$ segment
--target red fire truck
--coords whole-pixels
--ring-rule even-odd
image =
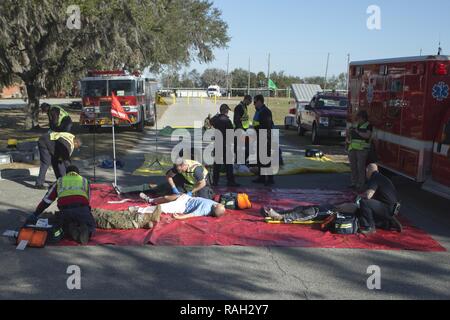
[[[131,121],[131,123],[124,121],[116,120],[117,126],[132,126],[142,133],[146,125],[154,126],[156,118],[156,112],[155,101],[158,85],[156,81],[144,77],[138,72],[131,74],[125,71],[91,71],[86,78],[81,80],[81,88],[83,108],[80,117],[80,124],[94,131],[96,127],[112,126],[111,109],[111,96],[113,91],[123,106]]]
[[[374,127],[374,141],[381,167],[410,178],[423,184],[424,189],[450,199],[450,61],[450,57],[438,55],[354,62],[350,63],[349,90],[348,125],[352,122],[356,113],[361,110],[366,110],[369,114],[370,121]]]

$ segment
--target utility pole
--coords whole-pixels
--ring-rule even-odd
[[[227,74],[226,79],[227,93],[228,99],[230,98],[230,94],[229,79],[229,72],[230,56],[228,52],[227,63]]]
[[[251,59],[249,56],[248,69],[248,87],[247,94],[250,95],[251,78]]]
[[[328,71],[329,65],[330,53],[328,53],[327,58],[326,69],[324,83],[324,89],[325,91],[327,87],[327,83]]]
[[[349,90],[349,84],[350,68],[349,70],[350,66],[350,54],[348,54],[347,57],[347,76],[346,81],[347,89],[347,93]]]
[[[268,98],[270,98],[270,77],[271,57],[270,53],[269,52],[268,59],[268,73],[267,78],[268,78],[267,82],[268,90]]]

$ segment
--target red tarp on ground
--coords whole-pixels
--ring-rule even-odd
[[[259,213],[261,206],[271,206],[286,209],[301,205],[334,204],[352,200],[354,196],[350,193],[323,190],[239,189],[239,191],[248,193],[253,204],[253,209],[246,211],[231,211],[225,216],[219,219],[207,217],[183,221],[177,221],[169,216],[164,216],[161,222],[152,230],[111,231],[99,230],[91,244],[139,245],[150,244],[160,246],[269,246],[292,247],[325,248],[339,248],[385,250],[447,251],[442,246],[423,231],[403,220],[405,228],[403,233],[379,231],[374,235],[368,237],[361,235],[336,235],[329,232],[325,233],[311,226],[295,225],[274,225],[265,223],[263,218]],[[108,201],[115,201],[119,200],[112,187],[105,185],[93,185],[91,190],[92,194],[91,206],[97,208],[120,210],[125,210],[130,206],[135,205],[146,206],[139,201],[122,204],[108,204]],[[61,245],[71,245],[73,242],[65,241]],[[219,194],[229,190],[218,189]]]

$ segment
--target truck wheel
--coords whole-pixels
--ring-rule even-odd
[[[312,131],[312,143],[313,145],[317,145],[321,142],[320,141],[318,133],[317,125],[314,123]]]
[[[145,117],[143,109],[141,109],[140,113],[140,117],[141,121],[137,124],[136,125],[136,129],[137,131],[142,133],[143,131],[144,133],[145,127]]]
[[[299,136],[304,136],[305,134],[305,130],[301,125],[301,123],[299,123],[297,127],[297,132]]]
[[[150,127],[154,127],[155,125],[155,118],[153,117],[148,123],[148,124]]]

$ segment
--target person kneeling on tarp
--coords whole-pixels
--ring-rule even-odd
[[[171,188],[174,195],[178,195],[185,193],[192,197],[192,195],[207,199],[212,199],[213,193],[210,183],[210,178],[208,170],[203,165],[196,161],[179,158],[176,161],[173,169],[169,170],[166,175],[167,181]]]
[[[95,232],[96,224],[91,212],[89,204],[90,200],[90,192],[89,183],[87,179],[79,175],[79,171],[77,167],[73,166],[68,166],[66,176],[58,178],[57,182],[52,185],[47,193],[36,209],[34,214],[27,219],[27,224],[34,224],[42,213],[56,200],[61,214],[63,231],[69,234],[73,240],[78,242],[84,245],[88,243],[90,238]]]
[[[397,218],[400,208],[397,192],[391,180],[380,173],[377,164],[370,164],[366,169],[366,176],[368,180],[366,187],[366,191],[363,193],[359,202],[359,216],[358,216],[361,226],[361,233],[366,234],[371,234],[376,233],[376,227],[389,228],[393,228],[402,233],[403,227]]]
[[[178,220],[183,220],[191,218],[208,216],[219,217],[223,216],[226,212],[225,206],[212,200],[196,197],[192,197],[186,194],[166,196],[158,199],[151,199],[141,193],[141,198],[155,205],[144,208],[131,207],[129,210],[133,212],[145,213],[160,212],[173,215],[174,218]]]
[[[132,186],[116,186],[115,189],[118,194],[128,194],[145,192],[162,196],[170,194],[179,195],[185,193],[189,195],[208,199],[212,199],[214,193],[210,184],[210,176],[208,170],[198,162],[190,160],[185,160],[180,158],[175,163],[174,167],[167,172],[166,175],[167,183],[159,185],[149,183],[147,184]]]

